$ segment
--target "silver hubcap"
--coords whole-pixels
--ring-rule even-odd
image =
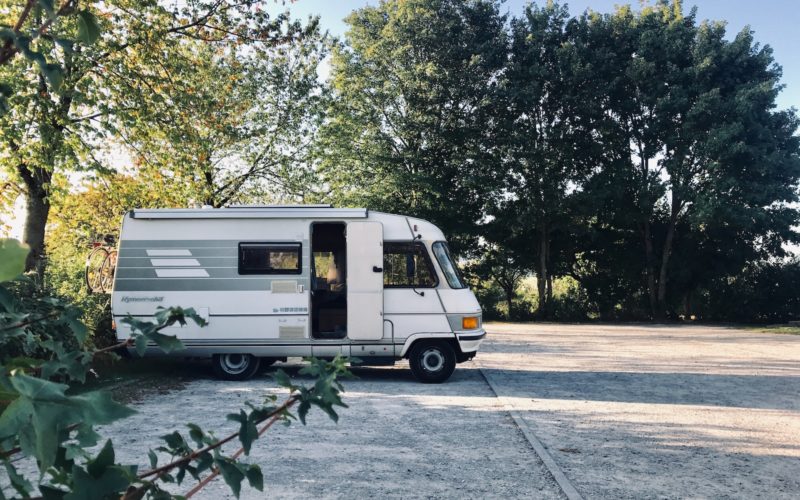
[[[422,365],[425,370],[431,372],[435,372],[441,370],[443,367],[445,362],[444,357],[441,352],[437,349],[432,348],[423,352],[422,357]]]
[[[249,355],[237,354],[225,354],[220,357],[221,366],[226,373],[233,374],[239,374],[245,371],[248,367],[250,363]]]

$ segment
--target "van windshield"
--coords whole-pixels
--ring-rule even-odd
[[[448,247],[446,243],[442,241],[433,243],[432,248],[434,254],[450,287],[454,289],[459,289],[466,288],[460,276],[458,270],[453,261]]]

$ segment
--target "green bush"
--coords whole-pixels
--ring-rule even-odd
[[[710,287],[701,293],[700,303],[697,307],[697,316],[702,319],[721,321],[733,321],[751,323],[780,323],[800,319],[800,258],[787,262],[775,262],[750,265],[737,276],[718,280]]]

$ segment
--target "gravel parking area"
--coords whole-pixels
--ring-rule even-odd
[[[724,327],[625,325],[487,324],[490,335],[476,361],[460,365],[447,384],[427,385],[415,382],[405,362],[390,368],[354,368],[358,379],[346,381],[345,399],[351,408],[342,410],[338,425],[313,409],[307,426],[274,427],[254,447],[248,460],[261,464],[265,475],[266,495],[277,498],[565,498],[555,476],[586,498],[796,498],[800,489],[800,336],[770,334]],[[146,464],[146,450],[161,445],[158,437],[192,421],[220,436],[236,427],[224,417],[248,401],[258,401],[266,394],[281,393],[267,372],[245,383],[213,380],[208,365],[176,361],[172,363],[144,361],[154,367],[139,382],[119,388],[139,413],[102,431],[114,439],[118,462]],[[219,478],[194,498],[233,498]],[[265,494],[243,487],[242,499],[265,498]],[[281,366],[297,378],[298,363],[286,363]],[[185,493],[192,485],[188,484],[173,491]]]
[[[493,334],[477,361],[498,388],[501,399],[525,419],[578,491],[587,498],[796,498],[800,489],[800,336],[768,334],[724,327],[628,325],[490,324],[487,329]]]
[[[268,496],[276,498],[563,498],[560,489],[474,365],[461,365],[447,384],[423,385],[413,379],[406,363],[390,368],[353,368],[359,379],[346,381],[345,400],[350,408],[341,410],[338,425],[318,410],[311,410],[308,427],[295,422],[289,427],[276,426],[254,445],[249,461],[261,464],[265,477],[265,494],[243,486],[241,498],[254,499]],[[114,438],[118,461],[146,466],[146,449],[160,445],[158,437],[189,421],[215,431],[218,436],[234,428],[224,417],[247,400],[256,401],[267,393],[281,393],[267,373],[247,382],[227,382],[210,379],[210,371],[196,364],[175,369],[185,384],[183,389],[147,397],[131,405],[140,413],[104,430]],[[209,499],[234,498],[220,477],[193,498]],[[281,365],[288,373],[297,375],[297,364]],[[171,490],[186,492],[192,485]]]

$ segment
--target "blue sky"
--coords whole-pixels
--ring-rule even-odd
[[[727,22],[729,35],[733,36],[747,25],[754,31],[756,41],[773,47],[775,60],[783,67],[782,83],[786,86],[777,99],[779,108],[800,107],[800,2],[796,0],[698,0],[694,2],[684,0],[684,5],[687,10],[693,5],[697,6],[699,19],[721,20]],[[377,4],[377,0],[297,0],[293,3],[286,2],[286,7],[297,17],[305,17],[309,15],[319,15],[324,29],[337,36],[341,36],[347,28],[343,20],[352,10],[365,6]],[[590,8],[600,12],[611,12],[616,5],[632,4],[636,7],[642,3],[638,0],[631,1],[607,0],[573,0],[565,2],[573,15],[581,13]],[[513,15],[520,15],[528,0],[507,0],[501,8]],[[281,2],[276,2],[276,9],[282,9]]]

